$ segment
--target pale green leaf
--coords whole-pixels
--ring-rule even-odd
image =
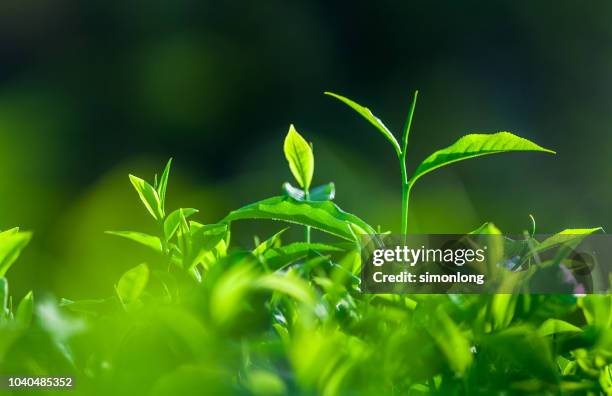
[[[32,320],[34,300],[32,291],[29,291],[23,298],[19,303],[17,309],[15,317],[16,321],[22,325],[29,326]]]
[[[7,236],[13,235],[19,232],[20,228],[18,227],[13,227],[13,228],[0,232],[0,238]]]
[[[181,210],[184,217],[187,218],[196,213],[198,213],[198,209],[188,208],[181,208],[175,210],[168,215],[164,221],[164,233],[166,240],[170,240],[177,230],[181,221]]]
[[[9,313],[8,312],[9,290],[8,280],[4,277],[0,277],[0,318]]]
[[[314,296],[308,284],[302,279],[296,276],[286,274],[272,273],[260,277],[254,281],[254,288],[266,289],[286,294],[301,302],[307,304],[314,305]]]
[[[139,232],[131,231],[105,231],[106,234],[118,236],[134,241],[152,249],[158,252],[162,252],[162,245],[160,240],[158,237],[143,233]]]
[[[535,151],[553,153],[555,152],[544,148],[526,139],[519,137],[508,132],[500,132],[493,134],[471,134],[462,137],[449,147],[436,151],[424,160],[418,167],[410,180],[411,184],[424,175],[438,168],[452,163],[471,158],[497,153],[517,151]]]
[[[582,332],[582,329],[572,324],[562,320],[556,319],[549,319],[542,323],[538,329],[538,334],[541,336],[545,336],[557,334],[562,333],[573,333]]]
[[[160,220],[164,218],[164,214],[161,206],[161,202],[158,193],[155,188],[145,181],[144,180],[133,175],[129,175],[130,180],[137,192],[141,200],[146,208],[149,212],[156,220]]]
[[[284,150],[285,156],[289,164],[290,169],[296,180],[301,187],[305,189],[309,189],[312,179],[314,171],[314,157],[311,146],[309,144],[295,129],[293,125],[291,125],[284,141]]]
[[[161,203],[162,211],[165,207],[165,200],[168,181],[169,174],[172,162],[172,158],[170,158],[167,163],[161,176],[159,183],[157,187],[157,192]]]
[[[24,247],[27,245],[31,238],[32,234],[29,232],[15,232],[11,231],[0,234],[0,277],[3,277],[11,266],[19,256]]]
[[[144,263],[137,266],[126,271],[121,277],[116,287],[116,291],[122,303],[126,305],[135,301],[139,298],[146,287],[149,277],[149,267]]]
[[[247,219],[272,219],[309,226],[352,241],[356,239],[350,228],[353,224],[363,233],[372,234],[376,233],[374,229],[356,216],[344,211],[330,201],[322,202],[299,202],[288,197],[279,196],[267,199],[245,206],[232,212],[221,221],[226,222]]]
[[[286,386],[280,377],[275,372],[260,370],[254,370],[248,373],[246,383],[247,381],[247,386],[251,393],[256,396],[265,396],[286,395],[287,393]]]
[[[259,243],[258,245],[252,252],[256,257],[265,253],[270,249],[279,245],[280,245],[280,236],[289,228],[284,228],[263,242]]]
[[[384,135],[387,140],[391,143],[399,158],[402,152],[398,142],[394,136],[388,128],[384,125],[382,121],[378,118],[367,108],[347,98],[337,94],[329,92],[325,92],[325,94],[333,97],[341,101],[350,107],[368,121]]]

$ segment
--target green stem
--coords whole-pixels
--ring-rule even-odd
[[[402,179],[402,206],[401,229],[401,235],[404,235],[404,239],[407,232],[408,220],[409,198],[411,187],[411,185],[408,180],[406,166],[406,156],[404,152],[400,158],[400,163]]]
[[[311,241],[311,228],[310,226],[306,226],[305,229],[305,241],[306,243],[310,243]],[[304,191],[304,197],[306,201],[309,201],[310,197],[308,188],[305,188]]]
[[[407,234],[408,220],[409,198],[412,185],[414,181],[408,179],[406,164],[408,141],[418,94],[418,89],[414,94],[410,109],[403,129],[402,144],[402,149],[399,156],[402,180],[402,209],[401,228],[401,232],[405,243]]]

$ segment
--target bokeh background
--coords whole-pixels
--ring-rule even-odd
[[[69,298],[94,298],[112,294],[112,285],[123,270],[149,258],[147,250],[102,232],[115,229],[152,230],[154,226],[129,183],[128,172],[151,179],[171,155],[175,161],[168,198],[171,206],[200,208],[196,220],[215,223],[230,209],[280,193],[280,185],[291,178],[282,153],[282,140],[290,122],[315,145],[317,183],[336,181],[338,204],[373,224],[395,231],[399,228],[400,176],[393,150],[375,130],[339,103],[321,94],[326,90],[336,91],[370,107],[394,130],[400,130],[414,89],[420,90],[409,155],[412,170],[430,151],[446,146],[465,133],[509,130],[557,151],[559,155],[511,154],[465,162],[427,176],[413,189],[411,232],[466,232],[489,220],[506,232],[517,233],[529,226],[528,213],[536,216],[539,233],[550,233],[569,227],[612,226],[612,195],[610,153],[612,146],[612,2],[591,2],[588,7],[572,1],[539,2],[523,1],[295,2],[141,1],[3,0],[0,4],[0,229],[17,226],[36,231],[34,240],[9,275],[16,297],[31,288]],[[238,223],[234,228],[233,240],[250,245],[254,231],[265,237],[279,225]]]

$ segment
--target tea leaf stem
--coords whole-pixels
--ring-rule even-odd
[[[311,241],[311,228],[310,226],[306,226],[305,229],[305,241],[306,243],[310,243]],[[305,188],[304,191],[304,197],[307,202],[308,200],[309,202],[310,198],[309,188]]]
[[[415,108],[418,95],[418,89],[414,94],[410,109],[403,129],[402,142],[402,152],[398,155],[400,163],[402,182],[402,207],[401,230],[401,234],[405,236],[407,234],[408,218],[409,200],[411,188],[413,184],[413,181],[408,179],[407,170],[406,168],[408,140],[412,123]]]

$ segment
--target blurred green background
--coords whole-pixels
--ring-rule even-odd
[[[198,207],[197,221],[216,222],[228,211],[255,200],[279,194],[282,182],[292,179],[282,153],[282,140],[290,122],[314,144],[316,159],[315,183],[336,181],[338,204],[374,225],[393,230],[399,229],[400,177],[392,148],[371,126],[321,92],[336,91],[372,108],[392,129],[400,130],[413,90],[420,89],[409,156],[411,170],[427,155],[469,132],[511,131],[559,152],[557,156],[518,154],[465,162],[425,177],[413,190],[411,232],[466,232],[489,220],[513,234],[528,227],[530,212],[537,218],[539,233],[551,233],[568,227],[612,226],[612,169],[609,156],[612,145],[612,2],[595,2],[586,7],[572,1],[542,2],[519,1],[303,2],[122,1],[4,0],[0,4],[0,229],[17,225],[35,231],[35,238],[9,276],[16,298],[31,288],[69,298],[108,296],[121,271],[149,258],[146,249],[102,232],[111,229],[151,230],[153,225],[127,180],[128,171],[151,180],[171,155],[175,160],[169,191],[170,207]],[[246,245],[252,243],[253,226],[236,223],[232,240]],[[257,231],[279,229],[278,225],[267,223]]]

